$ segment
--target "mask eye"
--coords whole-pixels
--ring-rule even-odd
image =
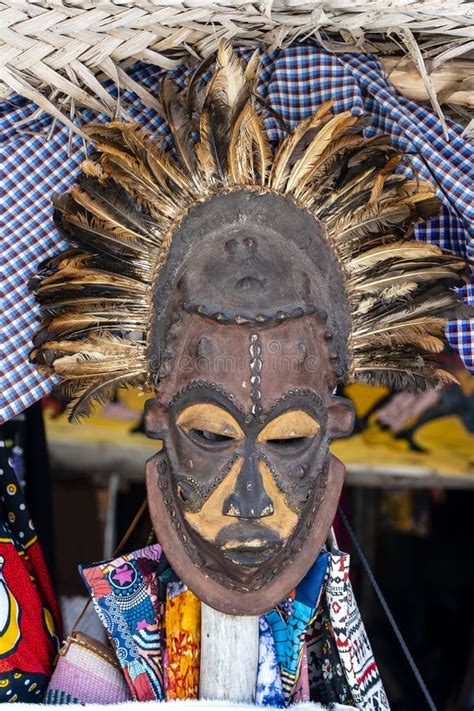
[[[226,442],[232,441],[234,438],[229,436],[214,432],[209,431],[207,430],[191,429],[187,432],[196,440],[206,444],[210,444]]]
[[[319,432],[320,426],[316,419],[303,410],[294,410],[283,413],[267,423],[258,436],[258,441],[283,449],[292,449],[304,444],[308,444]]]
[[[239,425],[229,412],[216,405],[208,403],[199,403],[201,404],[191,405],[180,413],[176,421],[177,426],[183,431],[195,442],[202,445],[212,446],[223,445],[230,442],[243,439],[244,435]]]
[[[306,437],[287,437],[289,438],[274,439],[270,439],[266,440],[266,443],[274,446],[283,447],[288,447],[297,446],[302,444],[306,442],[312,438]]]

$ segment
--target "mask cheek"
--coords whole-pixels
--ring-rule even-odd
[[[329,452],[327,433],[323,429],[307,449],[292,456],[277,456],[274,452],[264,451],[263,456],[266,467],[271,473],[276,486],[282,493],[289,508],[298,515],[298,519],[302,516],[307,503],[312,499],[326,465]]]
[[[260,474],[262,478],[263,486],[268,497],[271,499],[273,507],[273,514],[260,520],[261,525],[272,530],[278,534],[282,540],[288,539],[296,528],[299,518],[298,512],[294,511],[289,505],[284,491],[278,486],[270,469],[266,463],[261,461],[259,467]]]
[[[232,493],[235,489],[238,475],[242,465],[242,459],[239,457],[231,466],[226,476],[208,496],[198,511],[186,511],[184,515],[187,524],[197,532],[201,537],[210,542],[214,542],[222,528],[229,524],[229,518],[224,515],[224,505],[226,500]]]
[[[171,453],[173,460],[172,467],[175,492],[178,504],[183,511],[195,514],[201,510],[211,496],[233,469],[233,465],[239,457],[238,451],[232,455],[219,453],[207,457],[197,456],[192,447],[183,447],[177,452],[175,448]]]
[[[176,496],[178,504],[184,511],[195,512],[199,511],[205,498],[205,489],[199,481],[191,476],[183,475],[176,477]]]

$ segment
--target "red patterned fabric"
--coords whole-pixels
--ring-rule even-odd
[[[51,675],[61,633],[60,614],[45,561],[26,505],[22,488],[13,466],[21,459],[21,449],[5,428],[0,429],[0,682],[0,702],[11,702],[40,701]]]

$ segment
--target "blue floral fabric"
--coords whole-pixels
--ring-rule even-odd
[[[280,668],[275,648],[275,642],[273,637],[272,630],[266,616],[261,616],[259,622],[260,626],[259,647],[259,656],[255,704],[263,706],[270,706],[278,708],[284,708],[286,704],[280,672]]]

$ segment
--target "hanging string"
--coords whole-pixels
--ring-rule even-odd
[[[339,506],[338,511],[340,518],[359,557],[363,567],[366,573],[378,599],[385,613],[410,667],[431,711],[437,711],[437,708],[415,662],[387,603],[355,534],[341,506]]]

